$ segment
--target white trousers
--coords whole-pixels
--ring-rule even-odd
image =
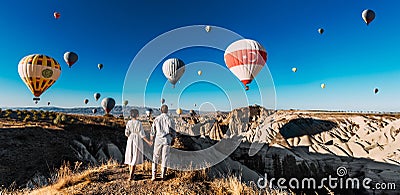
[[[152,170],[152,178],[156,178],[157,166],[160,160],[160,156],[161,158],[161,177],[162,179],[165,175],[166,168],[166,164],[168,161],[170,149],[170,146],[165,144],[160,144],[158,143],[154,145],[153,157]]]

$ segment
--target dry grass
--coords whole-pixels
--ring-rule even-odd
[[[216,179],[211,183],[211,187],[213,192],[217,195],[221,195],[230,194],[235,195],[252,194],[250,195],[256,194],[277,195],[285,195],[290,194],[290,193],[278,190],[263,190],[258,188],[255,184],[251,185],[248,185],[242,182],[240,178],[233,176],[229,176],[228,178]]]
[[[121,167],[115,162],[111,161],[97,167],[91,167],[85,170],[80,170],[80,164],[76,162],[75,166],[71,166],[67,163],[62,166],[57,173],[57,178],[52,185],[36,190],[30,192],[30,194],[79,194],[92,193],[121,194],[121,192],[113,190],[120,188],[124,188],[124,194],[140,194],[153,192],[161,189],[164,194],[193,194],[200,193],[221,195],[230,194],[234,195],[249,194],[269,194],[273,195],[290,194],[274,190],[261,190],[254,185],[249,185],[242,182],[240,178],[233,176],[227,178],[211,179],[207,176],[208,170],[206,169],[194,171],[169,171],[169,174],[175,176],[167,181],[161,181],[154,183],[144,180],[132,183],[119,179],[105,181],[99,181],[97,177],[102,173],[112,171],[116,171],[120,175]],[[151,162],[146,161],[142,164],[137,166],[137,172],[141,172],[145,175],[151,175]],[[87,191],[93,189],[93,186],[102,186],[100,191]],[[182,187],[182,191],[176,190]],[[198,191],[192,191],[193,188]]]
[[[30,194],[56,194],[65,189],[72,186],[79,185],[81,189],[85,186],[91,183],[93,178],[95,174],[103,171],[109,168],[118,166],[118,162],[111,160],[97,167],[90,167],[85,170],[81,171],[80,170],[82,163],[77,161],[72,169],[69,163],[64,163],[58,171],[55,176],[56,178],[55,182],[51,185],[37,190],[32,191]]]
[[[152,162],[146,160],[146,161],[143,162],[145,163],[136,166],[136,170],[139,171],[143,171],[143,173],[145,173],[150,174],[152,169]]]

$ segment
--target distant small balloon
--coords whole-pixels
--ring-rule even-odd
[[[295,68],[292,68],[292,72],[297,72],[297,68],[293,67]]]
[[[202,71],[200,70],[196,73],[200,76],[202,75]]]
[[[115,100],[112,98],[104,98],[101,103],[101,104],[103,108],[107,115],[108,114],[109,114],[114,107],[115,105]]]
[[[84,102],[86,105],[89,101],[89,99],[85,99]]]
[[[161,104],[164,104],[165,103],[165,99],[163,98],[160,100]]]
[[[148,118],[150,115],[153,111],[152,109],[148,108],[147,110],[146,108],[146,114]]]
[[[205,25],[205,30],[206,32],[210,32],[211,30],[211,26],[207,25],[206,27]]]
[[[326,86],[326,84],[321,84],[321,88],[324,89]]]
[[[376,89],[375,87],[374,92],[376,95],[379,91],[379,89],[377,88]]]
[[[124,100],[123,103],[124,106],[127,106],[128,102],[128,100]]]
[[[180,115],[182,114],[182,109],[180,108],[179,107],[176,111],[177,114]]]
[[[324,33],[324,29],[323,28],[319,28],[318,30],[319,34],[323,34]]]
[[[368,25],[375,19],[375,12],[373,10],[367,9],[362,12],[362,17],[365,23]]]
[[[94,93],[94,97],[97,102],[101,96],[101,94],[99,93]]]
[[[67,64],[69,67],[70,69],[74,63],[75,64],[78,59],[78,55],[76,53],[72,52],[66,52],[64,55],[64,59]]]
[[[100,71],[103,67],[103,64],[98,64],[98,68]]]
[[[97,109],[95,108],[93,109],[92,110],[93,115],[94,114],[97,113]]]
[[[48,104],[47,105],[49,106],[50,105],[50,101],[46,103]]]
[[[55,19],[59,19],[61,14],[58,12],[54,12],[53,15]]]

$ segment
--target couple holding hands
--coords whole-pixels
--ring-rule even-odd
[[[139,115],[139,111],[136,109],[132,109],[130,112],[131,120],[128,121],[126,125],[125,134],[128,138],[127,143],[125,154],[125,164],[129,164],[129,176],[128,180],[134,180],[138,179],[134,176],[135,166],[143,163],[143,140],[151,146],[154,142],[153,158],[152,169],[152,181],[156,180],[157,164],[161,158],[161,179],[164,179],[166,170],[166,164],[168,161],[170,146],[174,137],[176,136],[174,124],[174,120],[167,115],[168,111],[168,105],[161,105],[161,115],[155,118],[151,128],[150,140],[147,139],[141,122],[137,118]]]

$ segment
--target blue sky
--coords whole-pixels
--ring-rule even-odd
[[[3,2],[0,8],[0,45],[1,68],[0,75],[1,90],[5,93],[0,94],[0,107],[13,106],[34,106],[31,93],[20,79],[17,70],[18,63],[21,58],[32,53],[41,53],[54,57],[62,66],[62,73],[58,81],[41,96],[41,102],[37,105],[45,105],[50,100],[54,106],[68,107],[84,106],[83,99],[90,98],[89,106],[99,105],[92,97],[94,92],[100,92],[103,97],[114,97],[118,103],[122,102],[125,77],[131,63],[140,50],[151,40],[164,33],[180,27],[209,24],[230,30],[244,37],[256,40],[264,46],[269,54],[267,64],[275,85],[276,95],[276,108],[283,109],[374,110],[383,111],[400,111],[400,92],[397,87],[400,82],[400,35],[400,17],[397,12],[400,2],[396,0],[366,0],[360,1],[332,0],[232,1],[227,2],[203,1],[157,1],[99,0],[95,1],[67,0],[48,1],[12,0]],[[200,104],[210,102],[220,107],[215,109],[227,109],[226,96],[220,89],[203,83],[199,83],[184,90],[179,103],[182,108],[192,108],[193,102]],[[219,64],[224,69],[223,52],[206,48],[190,48],[172,53],[169,57],[179,57],[188,64],[203,61]],[[170,97],[181,93],[182,88],[171,89],[162,74],[160,62],[150,79],[151,82],[164,87],[163,96]],[[63,60],[63,54],[67,51],[73,51],[79,54],[79,60],[70,70]],[[376,11],[376,19],[367,27],[361,17],[361,12],[367,8]],[[157,106],[160,90],[159,86],[148,89],[149,96],[148,105]],[[259,102],[257,95],[254,91],[259,88],[253,85],[248,93],[249,101],[231,105],[235,107]],[[224,89],[235,95],[246,93],[234,78],[229,78],[235,84]],[[61,12],[59,21],[53,18],[53,11]],[[104,63],[104,68],[100,72],[97,68],[97,63]],[[325,28],[323,36],[317,33],[317,28]],[[128,98],[131,105],[143,103]],[[377,86],[381,91],[374,96],[373,90]],[[165,98],[171,103],[178,104],[178,100]],[[217,82],[228,78],[214,76]],[[325,82],[327,87],[323,90],[318,86]],[[298,67],[298,73],[291,72],[292,67]]]

